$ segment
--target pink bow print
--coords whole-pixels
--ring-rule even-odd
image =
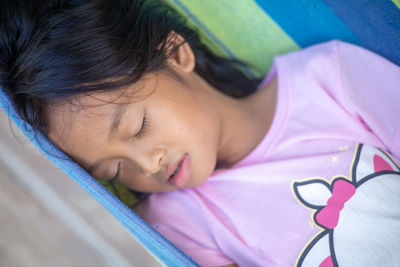
[[[327,202],[326,207],[319,211],[316,216],[316,220],[319,224],[324,226],[327,228],[332,229],[336,227],[338,223],[340,212],[344,208],[344,203],[350,199],[354,194],[356,189],[354,185],[347,181],[339,179],[334,182],[333,186],[332,195]]]

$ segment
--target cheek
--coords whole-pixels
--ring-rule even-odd
[[[211,174],[214,170],[216,165],[217,160],[218,146],[218,130],[215,125],[213,125],[212,121],[198,118],[190,123],[191,127],[190,126],[191,131],[190,136],[186,136],[190,142],[186,143],[188,151],[187,151],[191,156],[192,162],[192,166],[193,186],[199,185],[207,179]]]
[[[182,143],[183,142],[192,150],[196,151],[208,157],[210,156],[210,154],[216,153],[218,140],[217,136],[218,128],[214,125],[212,117],[207,114],[208,113],[197,112],[194,109],[191,113],[186,115],[188,116],[181,117],[179,123],[177,140]]]
[[[122,175],[120,181],[119,179],[119,183],[133,190],[140,192],[155,192],[160,191],[160,183],[153,178],[155,177],[147,177],[142,174],[135,166],[134,168],[134,164],[126,164],[123,175]]]

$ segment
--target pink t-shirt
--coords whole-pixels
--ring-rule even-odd
[[[259,87],[263,86],[278,75],[278,93],[276,114],[270,130],[255,150],[230,169],[215,171],[204,184],[196,188],[153,194],[139,207],[139,214],[154,228],[202,266],[216,266],[234,263],[243,266],[314,266],[334,263],[345,266],[381,266],[400,265],[400,177],[397,165],[400,155],[400,68],[380,56],[359,47],[338,41],[332,41],[275,58],[273,68]],[[384,149],[387,153],[373,147]]]

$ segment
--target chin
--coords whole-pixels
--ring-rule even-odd
[[[207,181],[210,176],[211,176],[212,172],[205,174],[204,176],[198,177],[192,180],[192,182],[190,186],[191,187],[196,187],[201,185]]]
[[[208,166],[204,166],[203,164],[203,167],[200,172],[198,172],[191,177],[190,181],[187,185],[186,187],[189,188],[200,186],[207,181],[210,176],[212,175],[215,170],[216,165],[216,161],[212,162],[209,162]],[[194,172],[196,171],[195,169]]]

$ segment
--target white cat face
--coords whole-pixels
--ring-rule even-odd
[[[360,144],[357,148],[350,179],[346,177],[338,177],[330,184],[325,180],[319,178],[293,183],[295,193],[300,202],[315,210],[314,221],[324,230],[311,241],[298,260],[298,266],[320,266],[323,262],[327,266],[373,266],[387,262],[389,267],[394,262],[400,264],[400,215],[400,169],[387,154],[380,150]]]

